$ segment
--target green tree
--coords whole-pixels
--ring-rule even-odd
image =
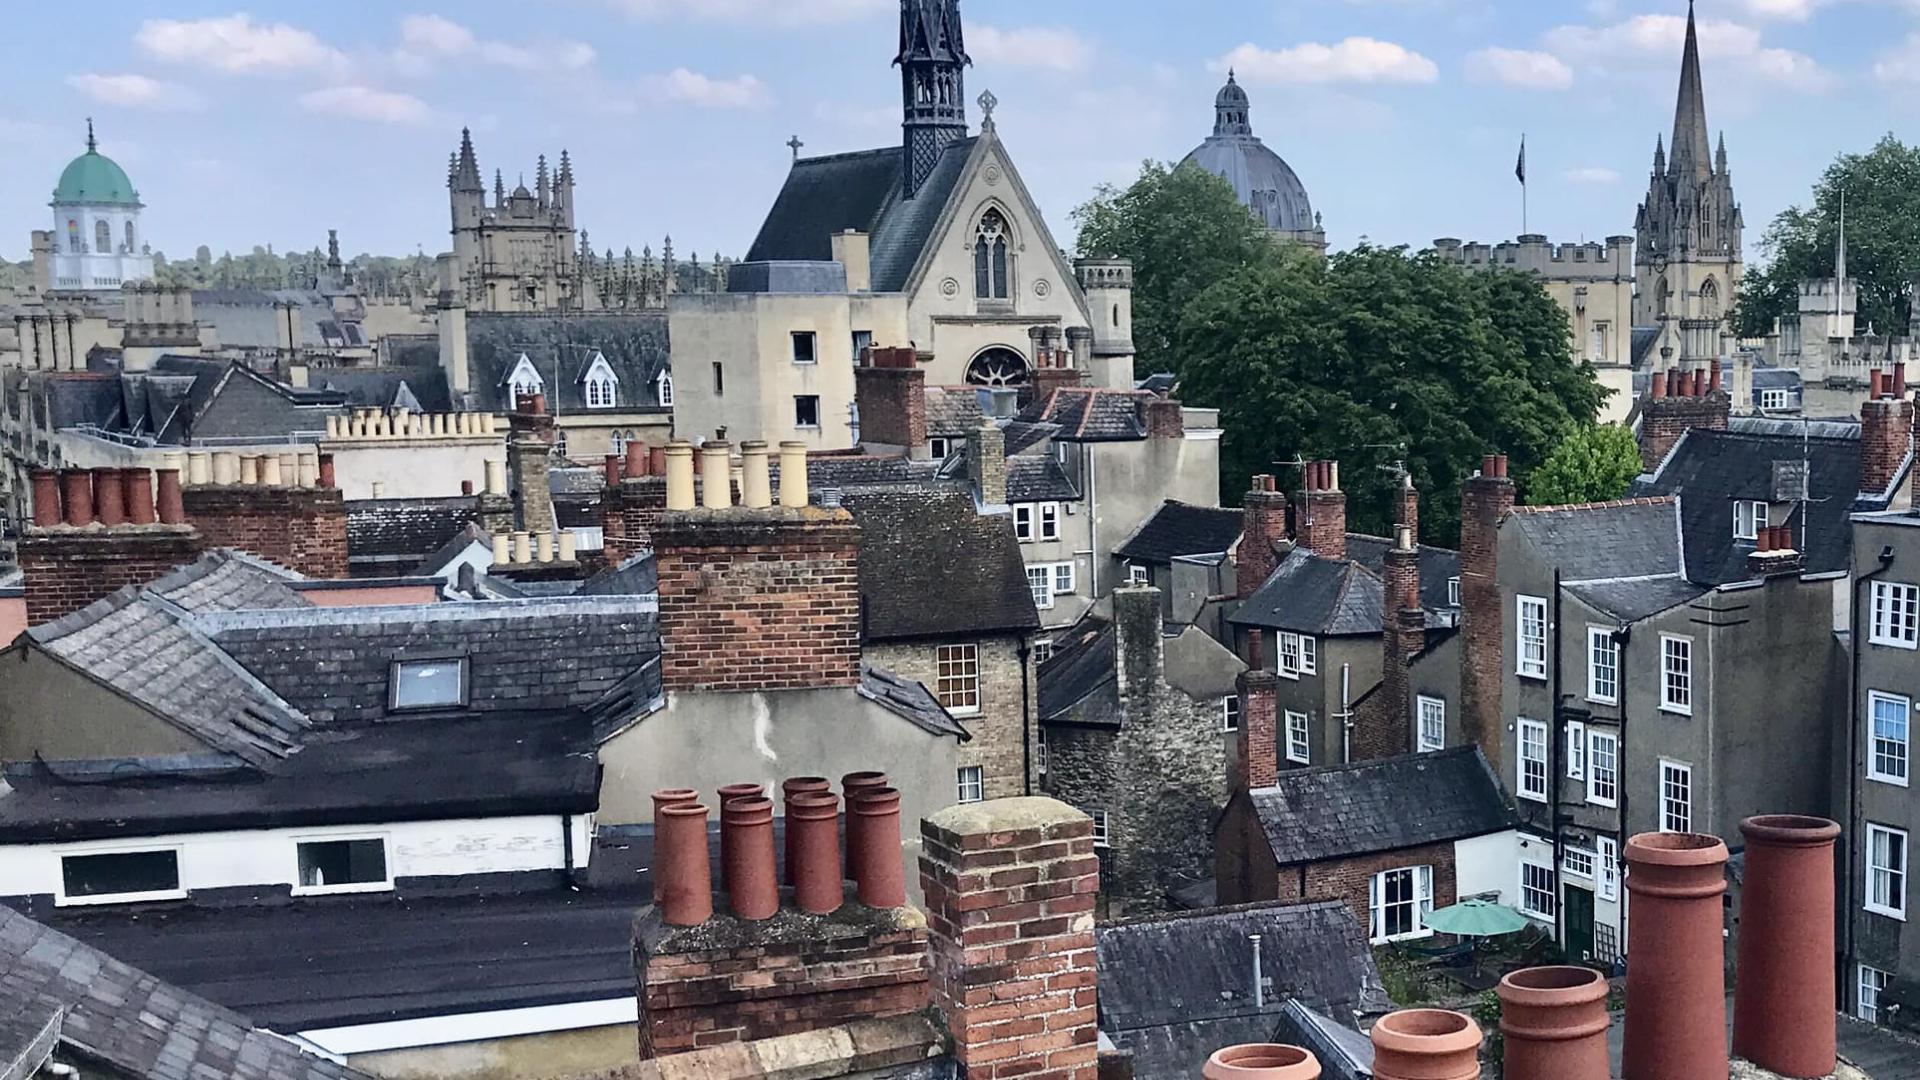
[[[1180,371],[1178,358],[1171,345],[1183,310],[1198,294],[1238,269],[1274,261],[1277,249],[1255,218],[1241,205],[1225,180],[1194,166],[1173,168],[1151,161],[1144,163],[1139,179],[1123,190],[1104,184],[1090,201],[1074,211],[1080,256],[1101,258],[1126,257],[1134,264],[1133,337],[1141,372]]]
[[[1612,500],[1622,496],[1643,468],[1637,443],[1631,431],[1617,423],[1582,428],[1557,446],[1527,480],[1527,502],[1531,505],[1561,505]]]
[[[1748,275],[1742,284],[1738,318],[1740,333],[1755,337],[1771,332],[1774,319],[1797,311],[1799,282],[1833,277],[1842,199],[1845,203],[1849,278],[1859,284],[1858,318],[1863,331],[1869,323],[1881,331],[1904,332],[1910,317],[1909,287],[1920,278],[1920,145],[1909,145],[1888,134],[1866,154],[1840,154],[1815,185],[1811,206],[1787,208],[1769,226],[1760,245],[1768,260],[1764,269]]]

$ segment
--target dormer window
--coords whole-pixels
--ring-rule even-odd
[[[520,353],[506,381],[510,389],[510,406],[517,407],[518,399],[523,396],[544,393],[544,381],[537,368],[525,353]]]
[[[663,368],[656,378],[657,398],[660,406],[672,406],[674,402],[673,397],[674,393],[673,380],[670,371]]]
[[[593,409],[615,408],[618,402],[618,379],[603,353],[596,351],[584,378],[586,405]]]

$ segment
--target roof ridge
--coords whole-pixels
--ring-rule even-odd
[[[1358,772],[1417,762],[1423,760],[1444,760],[1478,751],[1480,747],[1475,742],[1458,746],[1444,748],[1440,750],[1412,752],[1383,758],[1373,758],[1355,762],[1337,763],[1283,771],[1278,779],[1283,781],[1292,778],[1343,772]],[[1281,785],[1277,782],[1274,786],[1258,789],[1254,791],[1277,791]]]
[[[1583,503],[1537,506],[1515,506],[1509,512],[1517,516],[1531,516],[1563,512],[1594,511],[1639,506],[1656,506],[1677,504],[1677,497],[1673,495],[1658,496],[1644,496]]]
[[[26,632],[37,644],[48,645],[92,625],[101,619],[138,601],[144,590],[143,586],[126,585],[82,607],[57,618],[29,628]]]
[[[1279,900],[1266,900],[1136,916],[1102,921],[1098,929],[1109,930],[1146,926],[1157,923],[1182,922],[1216,916],[1271,911],[1275,912],[1316,911],[1330,909],[1346,910],[1348,901],[1339,899],[1289,901]]]

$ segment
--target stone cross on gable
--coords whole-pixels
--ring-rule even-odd
[[[805,144],[795,133],[785,145],[789,147],[792,152],[793,160],[797,161],[800,150]]]
[[[985,90],[976,101],[982,113],[982,130],[994,130],[993,113],[999,101],[990,90]]]

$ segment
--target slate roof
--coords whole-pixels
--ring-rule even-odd
[[[1722,432],[1695,429],[1686,433],[1652,477],[1644,477],[1633,488],[1637,495],[1681,495],[1687,577],[1702,585],[1717,585],[1750,577],[1745,561],[1754,543],[1733,538],[1732,503],[1739,498],[1783,503],[1775,495],[1775,463],[1806,464],[1809,501],[1800,505],[1785,522],[1793,528],[1797,543],[1804,532],[1803,557],[1807,573],[1845,571],[1851,563],[1851,513],[1884,509],[1889,504],[1883,493],[1861,494],[1861,448],[1858,425],[1813,423],[1803,435],[1800,422],[1777,420]],[[1910,464],[1900,472],[1901,483],[1910,472]]]
[[[1570,584],[1562,584],[1566,592],[1599,611],[1613,617],[1624,624],[1648,617],[1694,599],[1708,591],[1707,587],[1695,584],[1677,575],[1664,575],[1658,577]]]
[[[1058,648],[1038,670],[1037,711],[1043,721],[1058,719],[1102,689],[1113,686],[1116,674],[1116,636],[1109,622],[1089,617],[1093,630],[1066,648]],[[1078,722],[1118,726],[1121,716],[1117,700],[1098,702],[1072,719]]]
[[[1664,497],[1633,499],[1565,507],[1518,508],[1504,526],[1516,529],[1532,546],[1545,566],[1558,567],[1565,583],[1680,575],[1688,569],[1681,561],[1679,499]],[[1725,525],[1731,534],[1731,509]]]
[[[1277,862],[1283,866],[1364,855],[1480,836],[1509,828],[1514,819],[1496,776],[1476,745],[1428,753],[1282,772],[1275,786],[1248,793]]]
[[[1044,501],[1077,501],[1081,495],[1058,462],[1049,454],[1005,458],[1007,493],[1007,502],[1020,503]]]
[[[1271,1041],[1290,999],[1302,999],[1338,1017],[1390,1009],[1366,936],[1345,901],[1322,901],[1302,904],[1257,904],[1102,924],[1095,930],[1099,1028],[1119,1047],[1134,1053],[1134,1075],[1142,1080],[1193,1078],[1214,1050],[1242,1043]],[[1262,938],[1260,969],[1267,983],[1263,1004],[1255,1005],[1253,987],[1253,934]]]
[[[216,610],[250,610],[313,607],[312,602],[288,584],[306,579],[302,575],[240,551],[218,548],[203,555],[197,560],[150,583],[146,590],[189,612]]]
[[[1421,604],[1430,612],[1449,610],[1456,606],[1449,603],[1448,581],[1460,575],[1458,551],[1421,544],[1416,546],[1421,585]],[[1346,539],[1348,557],[1384,579],[1385,555],[1393,546],[1393,542],[1385,538],[1348,533]]]
[[[818,503],[817,493],[824,490],[850,490],[868,487],[926,483],[936,479],[941,462],[912,460],[903,455],[885,456],[845,455],[810,455],[807,462],[809,490]],[[779,473],[778,464],[773,462],[770,471],[777,492]]]
[[[1374,1055],[1370,1037],[1295,999],[1289,999],[1279,1016],[1275,1036],[1271,1041],[1303,1047],[1314,1054],[1322,1069],[1320,1080],[1371,1080]]]
[[[1010,457],[1024,454],[1029,450],[1056,436],[1060,430],[1059,425],[1046,422],[1034,422],[1014,419],[1002,424],[1002,430],[1005,440],[1005,453]]]
[[[286,316],[281,306],[292,303],[299,309],[295,321],[301,347],[316,348],[365,346],[366,342],[360,323],[340,318],[329,298],[317,290],[293,289],[269,290],[230,288],[193,291],[194,316],[198,322],[215,327],[222,348],[279,349],[285,330]]]
[[[959,737],[964,742],[972,737],[938,701],[923,683],[903,677],[885,668],[863,663],[857,693],[932,733]]]
[[[1158,563],[1170,562],[1175,557],[1229,552],[1238,541],[1243,527],[1243,514],[1237,509],[1195,505],[1167,499],[1114,553],[1121,558]]]
[[[901,151],[898,146],[796,160],[743,261],[830,261],[832,235],[852,228],[869,234],[872,292],[901,292],[930,241],[939,217],[949,201],[977,139],[969,136],[949,144],[913,198],[902,198]]]
[[[453,411],[453,403],[445,373],[437,364],[319,369],[311,372],[309,382],[313,388],[342,394],[351,405],[362,407],[406,407],[415,411],[441,413]]]
[[[1020,413],[1018,419],[1030,423],[1050,423],[1059,426],[1053,439],[1074,442],[1135,441],[1146,439],[1146,430],[1140,415],[1141,406],[1156,396],[1148,392],[1089,387],[1061,387],[1053,390],[1045,398],[1037,398]]]
[[[958,490],[877,488],[863,492],[850,492],[843,501],[862,529],[860,580],[868,641],[880,641],[973,633],[1018,633],[1040,626],[1009,513],[978,514],[970,494]]]
[[[619,414],[665,412],[670,408],[659,404],[656,377],[670,365],[666,312],[502,313],[469,313],[468,331],[471,408],[496,412],[506,411],[513,405],[507,381],[523,353],[542,375],[549,412],[568,414],[590,412]],[[618,381],[618,406],[612,409],[589,410],[585,398],[585,378],[597,353],[603,355]]]
[[[246,1017],[164,981],[103,951],[0,906],[0,1018],[21,1015],[46,1016],[53,1009],[63,1010],[58,1023],[62,1041],[87,1058],[104,1062],[116,1075],[162,1080],[363,1080],[364,1073],[309,1053],[276,1034],[256,1028]],[[6,1038],[19,1030],[0,1019],[0,1060],[8,1060],[26,1048]],[[282,971],[261,969],[261,976],[280,977]],[[83,1066],[83,1074],[101,1075]],[[230,962],[248,962],[237,955]]]
[[[1232,624],[1330,636],[1376,634],[1382,631],[1383,586],[1380,578],[1356,561],[1320,558],[1304,548],[1296,548],[1282,560],[1270,577],[1229,619]]]
[[[970,386],[927,386],[924,391],[927,433],[933,437],[961,438],[981,425],[984,415],[979,399],[980,389]]]
[[[440,498],[366,499],[346,501],[349,560],[374,561],[402,561],[411,565],[445,545],[478,517],[478,503],[475,497],[457,496]]]
[[[221,650],[181,611],[129,585],[78,611],[29,629],[25,636],[87,677],[140,705],[217,751],[259,766],[293,753],[309,719]],[[175,586],[191,592],[191,584]]]

